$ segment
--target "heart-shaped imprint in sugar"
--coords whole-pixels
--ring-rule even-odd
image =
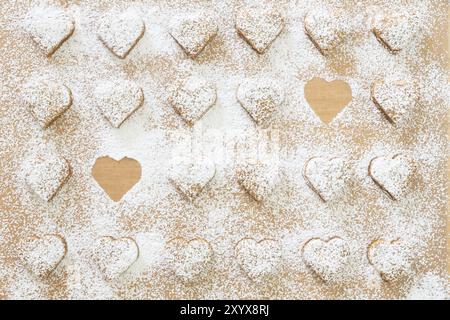
[[[94,92],[96,101],[96,105],[100,111],[113,127],[119,128],[125,120],[127,120],[136,110],[142,106],[144,99],[143,91],[138,85],[133,82],[125,80],[120,80],[110,81],[107,80],[98,82]]]
[[[305,32],[316,48],[324,55],[328,53],[332,50],[342,41],[343,33],[339,26],[339,21],[335,15],[327,10],[321,9],[309,11],[304,18],[304,24]]]
[[[323,79],[315,77],[306,83],[304,90],[305,97],[308,103],[317,116],[325,123],[328,124],[349,104],[352,99],[352,91],[350,86],[345,82],[341,80],[334,80],[329,82]]]
[[[235,245],[235,256],[239,264],[242,269],[250,279],[265,281],[274,276],[281,271],[282,263],[281,246],[278,241],[271,239],[265,239],[258,241],[251,238],[243,238]]]
[[[139,256],[139,249],[134,239],[126,237],[116,239],[110,236],[106,236],[99,239],[95,245],[93,252],[93,260],[96,264],[106,280],[113,280],[125,273],[138,258]]]
[[[141,166],[139,162],[132,158],[125,157],[118,161],[112,158],[105,156],[97,159],[92,169],[92,175],[99,185],[113,201],[118,201],[141,179]]]
[[[62,187],[69,177],[71,173],[71,169],[67,160],[53,152],[49,152],[44,154],[36,154],[24,161],[23,166],[25,176],[25,180],[30,189],[42,199],[46,201],[50,201]]]
[[[244,8],[239,11],[236,18],[235,26],[237,31],[243,38],[257,53],[262,54],[268,49],[282,31],[284,27],[284,20],[282,16],[278,11],[271,8],[263,7],[250,7],[248,8]]]
[[[211,17],[208,17],[208,13],[204,12],[197,12],[197,13],[175,18],[170,22],[170,34],[189,57],[194,58],[199,55],[218,33],[218,27]]]
[[[348,173],[349,168],[345,159],[337,157],[328,158],[324,157],[313,157],[306,162],[303,169],[303,176],[307,184],[320,198],[324,202],[337,199],[343,195],[349,178]]]
[[[46,128],[49,126],[69,108],[72,104],[72,94],[70,89],[63,84],[58,82],[46,79],[33,79],[24,86],[23,93],[23,100],[28,109],[42,128]]]
[[[187,283],[191,283],[203,279],[210,271],[213,265],[214,252],[209,242],[201,238],[196,238],[189,240],[180,237],[169,240],[166,245],[167,254],[167,262],[170,267],[178,278]]]
[[[181,194],[185,196],[190,202],[197,198],[206,186],[213,178],[216,171],[214,162],[213,162],[205,157],[191,157],[187,156],[185,157],[179,157],[174,159],[171,164],[169,171],[169,180]]]
[[[217,98],[216,87],[213,83],[209,82],[205,79],[196,76],[192,76],[182,80],[169,99],[169,102],[175,110],[183,119],[187,124],[191,126],[203,116],[215,103]]]
[[[403,12],[384,12],[374,18],[374,22],[373,33],[380,43],[393,54],[395,54],[407,47],[412,40],[413,36],[413,32],[409,17]]]
[[[103,17],[98,28],[98,36],[102,43],[117,57],[123,59],[128,55],[145,33],[145,25],[138,13],[131,9],[129,9],[122,13],[116,12],[111,12]]]
[[[401,122],[415,106],[417,102],[418,96],[414,85],[403,80],[385,79],[384,80],[373,83],[371,87],[371,98],[375,105],[382,113],[390,123],[395,124]]]
[[[58,266],[65,257],[67,250],[67,245],[65,240],[62,236],[55,234],[47,234],[40,237],[33,237],[29,239],[22,249],[21,256],[25,265],[36,277],[45,278],[49,276]]]
[[[347,266],[350,254],[350,250],[346,241],[338,237],[332,237],[327,240],[323,240],[319,238],[312,238],[306,242],[302,249],[302,255],[305,262],[324,282],[340,282],[345,278],[347,270]]]
[[[240,85],[237,92],[237,98],[242,106],[256,123],[260,125],[269,123],[272,117],[272,114],[282,106],[285,98],[283,89],[274,79],[266,78],[251,78],[243,81]]]
[[[375,183],[377,185],[393,200],[398,200],[408,192],[411,186],[411,176],[413,175],[416,166],[414,162],[409,156],[398,154],[391,157],[382,156],[373,158],[370,162],[368,170],[370,176]]]
[[[39,6],[32,9],[26,16],[23,22],[24,30],[29,34],[32,39],[49,58],[72,34],[73,34],[75,27],[73,19],[66,14],[62,9],[51,6],[47,7]]]
[[[271,161],[257,161],[255,162],[251,162],[238,168],[237,173],[238,182],[257,202],[261,202],[268,197],[279,180],[279,173],[278,166],[274,165]]]
[[[396,239],[389,241],[382,239],[373,241],[369,246],[367,253],[368,259],[370,263],[379,273],[383,280],[389,282],[406,278],[410,274],[412,274],[413,262],[413,253],[410,246],[409,246],[400,239]]]

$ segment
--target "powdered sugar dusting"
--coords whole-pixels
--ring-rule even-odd
[[[284,27],[284,21],[282,16],[276,9],[269,7],[262,8],[254,6],[254,7],[244,8],[240,10],[236,18],[236,28],[239,33],[249,44],[254,50],[260,54],[264,53],[268,49],[271,44],[282,31]]]
[[[23,19],[33,8],[30,4],[16,1],[2,3],[0,62],[0,151],[2,178],[0,182],[0,296],[9,298],[130,299],[193,298],[272,298],[276,299],[353,298],[449,298],[445,256],[446,156],[447,145],[445,120],[448,109],[447,55],[439,40],[446,25],[447,3],[435,0],[391,1],[271,1],[236,0],[190,1],[126,1],[86,0],[57,7],[74,20],[75,32],[50,58],[44,57],[22,26]],[[26,83],[40,76],[49,77],[72,90],[73,105],[44,131],[23,105],[21,91]],[[117,129],[112,126],[95,106],[97,81],[127,79],[140,87],[145,98],[140,109]],[[29,155],[42,152],[48,160],[54,153],[70,162],[72,176],[48,203],[37,197],[26,182],[22,167]],[[142,168],[142,179],[118,202],[111,201],[90,175],[95,159],[106,155],[118,159],[126,156],[138,160]],[[348,158],[352,167],[344,172],[351,177],[345,192],[332,201],[321,202],[302,176],[305,163],[312,157],[336,157]],[[254,77],[276,79],[284,94],[284,104],[270,115],[270,127],[257,125],[242,107],[237,96],[238,86],[246,79]],[[311,110],[304,97],[304,84],[313,77],[344,80],[351,86],[352,100],[329,125],[323,124]],[[44,282],[30,273],[18,254],[18,247],[32,235],[59,234],[67,241],[67,255]],[[391,77],[417,84],[418,101],[397,126],[390,125],[371,100],[371,84]],[[258,54],[236,31],[236,17],[250,6],[274,8],[283,17],[284,28],[263,54]],[[125,59],[116,59],[98,38],[98,25],[109,12],[129,12],[142,20],[146,30]],[[409,154],[417,166],[410,178],[412,187],[395,201],[382,192],[368,173],[370,161],[376,157]],[[413,267],[406,278],[386,282],[368,258],[368,247],[374,240],[399,238],[413,248]],[[168,178],[173,158],[192,154],[205,155],[215,164],[215,174],[194,200],[188,202]],[[193,76],[215,85],[215,104],[189,127],[171,104],[169,97],[180,80]],[[135,239],[140,255],[120,276],[108,280],[93,259],[93,246],[104,236]],[[214,21],[216,34],[192,60],[171,35],[171,20],[180,21],[198,12]],[[324,56],[317,50],[304,31],[304,18],[309,11],[325,9],[333,13],[345,35],[335,49]],[[373,33],[373,16],[387,11],[415,13],[407,25],[413,36],[395,55],[381,45]],[[302,249],[310,239],[327,240],[336,236],[346,242],[345,268],[336,267],[340,259],[321,264],[333,266],[326,282],[322,280],[303,256]],[[267,161],[260,178],[253,178],[256,186],[263,186],[261,201],[256,201],[239,182],[239,170],[243,164]],[[278,244],[268,250],[248,250],[249,261],[259,263],[245,271],[235,255],[235,245],[248,237],[254,240],[272,239]],[[170,258],[169,242],[175,238],[204,240],[198,250],[181,248],[178,252],[191,252],[183,261],[175,265]]]
[[[49,276],[52,272],[59,264],[66,254],[67,249],[65,241],[60,235],[45,235],[42,237],[35,237],[28,242],[23,249],[22,256],[24,262],[32,273],[36,276],[41,278]]]
[[[307,13],[304,19],[304,25],[305,31],[320,52],[324,54],[333,49],[341,42],[344,35],[342,30],[340,28],[339,22],[336,14],[326,9],[318,8]]]
[[[413,174],[415,166],[412,159],[404,155],[396,155],[391,157],[377,157],[371,160],[369,167],[369,173],[375,183],[393,199],[397,200],[407,191],[410,184],[411,175]]]
[[[326,158],[314,157],[307,161],[303,169],[303,176],[308,184],[319,196],[323,201],[327,201],[335,199],[342,195],[348,182],[351,171],[351,169],[344,159],[338,157],[334,158]]]
[[[120,127],[123,122],[131,116],[138,108],[142,106],[144,99],[142,89],[137,85],[131,81],[117,80],[111,81],[107,80],[98,82],[94,92],[97,106],[106,119],[110,122],[112,126],[116,128]]]
[[[70,173],[70,166],[67,160],[56,154],[33,154],[23,164],[23,171],[26,182],[32,191],[45,201],[50,201],[55,195],[69,177]]]
[[[338,282],[343,281],[346,276],[344,271],[347,266],[348,258],[350,254],[350,250],[346,241],[338,237],[332,237],[332,238],[325,240],[314,238],[306,242],[302,249],[302,255],[305,261],[322,280],[328,282]]]
[[[51,56],[61,45],[65,41],[71,36],[75,29],[74,21],[62,10],[53,6],[38,6],[29,11],[23,21],[23,27],[26,31],[47,56]]]
[[[211,246],[206,240],[199,238],[188,240],[180,238],[176,238],[168,241],[168,255],[167,262],[170,268],[172,268],[177,277],[186,282],[190,283],[204,279],[208,272],[213,262],[213,252]]]
[[[192,125],[204,115],[215,103],[217,98],[216,89],[214,84],[204,79],[194,76],[192,76],[180,81],[180,85],[174,91],[169,100],[171,104],[176,111],[188,124]]]
[[[72,94],[69,88],[64,85],[52,80],[36,78],[29,81],[23,90],[23,99],[32,114],[43,128],[47,127],[67,110],[72,105]]]
[[[268,78],[255,78],[251,79],[245,79],[239,86],[237,93],[237,98],[243,107],[249,114],[257,124],[267,124],[271,118],[273,113],[282,107],[284,100],[284,93],[282,88],[277,84],[276,80]]]
[[[238,242],[235,249],[235,254],[243,270],[252,280],[259,281],[269,281],[271,277],[277,276],[282,266],[281,247],[277,240],[269,239],[263,239],[259,241],[245,238]]]
[[[145,25],[137,13],[132,10],[128,10],[122,13],[113,12],[106,15],[103,18],[99,26],[98,33],[100,39],[114,54],[120,58],[125,58],[137,43],[142,36],[145,30]]]
[[[130,238],[121,238],[117,239],[107,236],[108,237],[103,237],[98,240],[93,253],[93,259],[106,279],[110,280],[114,279],[127,271],[130,267],[137,259],[139,255],[139,250],[134,240]]]
[[[399,123],[402,119],[410,113],[410,109],[414,109],[417,103],[417,94],[414,85],[414,81],[410,79],[400,80],[387,79],[372,85],[372,99],[375,104],[391,123]]]
[[[398,280],[402,277],[410,276],[414,270],[412,270],[414,263],[413,248],[409,248],[407,243],[406,243],[400,239],[395,239],[390,241],[378,240],[371,244],[368,249],[368,257],[369,261],[380,274],[384,281],[391,281]]]
[[[193,15],[187,15],[181,19],[177,18],[171,21],[171,34],[177,42],[190,57],[196,57],[204,49],[217,33],[217,27],[207,12],[199,12]]]

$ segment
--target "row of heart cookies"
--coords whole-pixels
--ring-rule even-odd
[[[26,15],[24,26],[26,31],[47,56],[51,56],[73,33],[75,28],[75,21],[61,9],[54,7],[36,7]],[[257,53],[264,54],[286,26],[282,13],[272,7],[265,6],[243,8],[236,14],[235,27],[238,33]],[[145,32],[145,25],[140,15],[133,10],[129,9],[121,12],[112,12],[104,16],[98,26],[98,38],[114,55],[120,58],[124,59],[136,45]],[[196,12],[172,19],[169,33],[189,57],[194,58],[211,42],[218,32],[218,27],[214,20],[209,12]],[[321,9],[315,9],[308,12],[304,18],[304,31],[322,54],[326,54],[341,42],[345,33],[339,25],[339,13]],[[408,26],[408,18],[405,13],[390,12],[382,15],[374,24],[372,31],[377,38],[390,52],[395,53],[406,47],[412,36]]]
[[[306,266],[325,282],[337,283],[345,280],[353,250],[346,239],[336,236],[325,238],[311,238],[300,245],[299,252]],[[205,239],[197,238],[187,239],[179,237],[168,240],[164,247],[164,261],[178,279],[184,282],[193,283],[201,279],[214,267],[214,259],[216,255],[212,245]],[[282,243],[274,239],[263,239],[258,241],[252,238],[243,238],[234,245],[234,256],[241,269],[253,281],[266,281],[283,271]],[[383,239],[376,239],[367,246],[367,261],[379,274],[384,281],[389,282],[402,279],[411,273],[414,263],[414,254],[411,245],[399,238],[387,240]],[[110,236],[105,236],[98,239],[94,244],[90,253],[91,260],[96,266],[106,280],[111,281],[116,279],[125,274],[138,259],[140,254],[139,247],[136,241],[130,237],[115,238]],[[64,237],[59,234],[46,234],[39,237],[34,235],[21,249],[20,256],[22,261],[29,271],[38,278],[44,279],[50,276],[67,255],[68,247]]]
[[[303,177],[308,187],[318,195],[323,202],[336,201],[347,192],[352,169],[348,160],[341,157],[312,157],[305,162],[302,172]],[[379,156],[372,159],[368,167],[368,174],[376,185],[393,201],[398,200],[408,192],[413,186],[412,177],[416,169],[416,164],[410,156],[403,154],[397,154],[392,156]],[[175,159],[169,171],[169,179],[179,192],[191,201],[195,200],[215,175],[215,164],[203,156],[202,158],[187,158]],[[253,161],[237,167],[237,180],[240,186],[257,202],[263,202],[282,181],[279,168],[270,161]]]
[[[29,271],[37,277],[42,279],[48,277],[58,266],[67,254],[68,247],[64,237],[59,234],[47,234],[40,236],[36,236],[30,237],[20,250],[20,258]],[[98,267],[106,279],[113,279],[127,270],[131,264],[135,262],[139,255],[139,250],[135,241],[131,238],[124,238],[116,239],[112,237],[106,236],[99,239],[93,247],[92,254],[93,261]]]
[[[72,92],[69,87],[62,83],[42,77],[33,79],[26,84],[22,91],[24,103],[42,128],[46,128],[65,112],[69,109],[73,102]],[[99,81],[94,90],[95,104],[103,115],[113,127],[117,128],[139,108],[143,105],[144,97],[142,88],[132,81],[120,79]],[[276,79],[265,77],[253,77],[244,79],[239,86],[236,93],[237,99],[241,105],[258,125],[269,125],[275,112],[281,109],[285,101],[286,92],[281,84]],[[215,84],[197,76],[191,76],[176,81],[175,89],[171,92],[168,102],[188,125],[192,125],[202,117],[216,103],[217,95]],[[374,104],[391,124],[398,124],[407,119],[418,104],[418,96],[415,83],[387,78],[373,83],[371,87],[371,97]]]
[[[312,157],[306,161],[303,167],[302,174],[306,183],[318,196],[323,202],[339,200],[347,191],[352,171],[349,160],[342,157]],[[69,178],[71,171],[70,165],[68,161],[55,153],[47,153],[43,155],[37,155],[25,161],[25,180],[30,189],[41,198],[46,201],[50,201]],[[398,200],[412,188],[412,177],[416,168],[416,164],[411,157],[405,154],[397,154],[393,156],[379,156],[372,159],[368,166],[368,174],[376,185],[392,200]],[[216,164],[205,156],[175,157],[168,170],[168,179],[177,190],[189,201],[194,201],[213,179],[216,173]],[[247,163],[239,165],[237,169],[237,180],[240,186],[244,189],[258,202],[264,201],[281,181],[280,168],[271,161],[252,161]]]

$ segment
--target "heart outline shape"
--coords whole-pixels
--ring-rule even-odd
[[[304,18],[304,27],[305,33],[314,45],[323,56],[325,56],[335,48],[342,42],[342,33],[339,28],[338,25],[333,23],[336,18],[335,16],[327,11],[309,11]],[[323,28],[318,33],[316,28]]]
[[[382,80],[371,83],[371,99],[377,108],[389,122],[394,125],[398,124],[403,116],[410,111],[408,108],[413,108],[415,103],[417,102],[417,97],[415,89],[413,87],[408,86],[406,82],[402,80],[388,81]]]
[[[93,252],[93,260],[105,278],[105,279],[110,281],[115,279],[127,272],[130,268],[137,260],[140,254],[138,245],[134,239],[130,237],[121,237],[117,238],[110,236],[103,236],[97,240],[97,242]],[[124,248],[119,247],[120,244],[125,244]]]
[[[310,107],[323,123],[330,124],[333,120],[352,100],[352,91],[350,86],[346,82],[339,80],[327,81],[321,78],[314,77],[305,84],[304,91],[305,97]]]
[[[169,33],[175,41],[182,49],[186,55],[193,59],[197,57],[202,52],[203,52],[210,42],[216,37],[218,30],[216,23],[209,18],[205,18],[200,12],[196,14],[185,18],[181,20],[172,21]]]
[[[237,179],[239,184],[256,202],[261,203],[264,199],[268,197],[272,190],[273,190],[279,179],[279,174],[278,169],[265,162],[259,161],[255,162],[251,162],[239,167],[237,171]]]
[[[62,10],[55,7],[41,7],[36,7],[28,13],[25,19],[26,20],[24,28],[31,38],[44,53],[47,57],[51,57],[72,35],[75,29],[75,25],[73,19]]]
[[[250,279],[254,281],[266,281],[271,277],[280,272],[282,267],[281,244],[277,240],[270,238],[264,238],[258,241],[250,237],[246,237],[239,240],[234,247],[234,255],[241,269],[246,275]],[[242,249],[250,250],[254,249],[263,256],[260,256],[253,251],[249,253],[248,250],[246,256],[242,257],[241,251]],[[240,248],[245,242],[250,243],[246,247]],[[271,260],[269,264],[266,263],[269,258]],[[266,243],[268,247],[265,247]],[[262,247],[264,249],[258,249]],[[253,244],[253,249],[251,244]]]
[[[103,189],[110,199],[116,202],[120,201],[124,195],[132,189],[140,180],[142,169],[140,163],[136,160],[131,158],[125,157],[119,160],[116,160],[108,156],[104,156],[96,159],[91,171],[92,175],[99,186]],[[120,186],[115,182],[121,181]]]
[[[304,165],[302,174],[309,188],[316,193],[323,202],[326,202],[336,198],[336,194],[340,191],[345,187],[345,181],[339,186],[335,189],[336,182],[332,185],[327,184],[328,180],[324,179],[325,185],[320,186],[320,176],[318,181],[313,181],[313,177],[308,174],[308,168],[311,162],[316,160],[325,162],[330,163],[333,161],[343,160],[340,166],[341,170],[345,170],[345,162],[343,158],[337,157],[312,157],[307,160]],[[343,171],[340,176],[335,177],[331,174],[333,173],[325,172],[321,174],[323,178],[329,178],[330,176],[339,182],[339,178],[343,177],[345,175]],[[326,191],[327,187],[331,187],[331,192]],[[327,193],[327,195],[324,194]]]
[[[396,154],[391,157],[381,156],[376,157],[371,159],[369,163],[368,170],[368,174],[376,185],[393,201],[397,201],[399,197],[403,195],[405,191],[408,187],[409,180],[415,169],[415,166],[412,160],[408,157],[402,154]],[[387,181],[381,181],[379,176],[373,172],[376,161],[394,161],[401,157],[405,160],[402,162],[408,166],[405,172],[402,172],[406,175],[398,178],[401,180],[397,182],[400,183],[400,186],[393,185],[389,187],[386,186],[387,183],[392,183],[391,178],[393,177],[386,177]],[[391,175],[395,173],[391,171],[387,172],[383,169],[392,169],[385,165],[380,166],[383,170],[379,173],[385,173]]]
[[[182,80],[169,98],[169,102],[179,116],[190,126],[192,126],[206,114],[215,104],[217,100],[217,90],[215,85],[202,78],[192,76]]]
[[[350,250],[346,241],[338,236],[332,236],[325,240],[321,238],[317,237],[312,238],[305,242],[301,250],[302,257],[308,267],[324,282],[338,282],[344,278],[339,272],[342,271],[346,264],[350,254]],[[320,258],[324,258],[322,256],[330,257],[332,253],[336,253],[334,249],[332,252],[326,252],[321,254],[321,250],[329,251],[328,248],[337,241],[340,241],[341,245],[337,247],[342,251],[334,257],[338,259],[338,265],[326,264],[330,261],[320,261]],[[317,243],[321,245],[310,250],[317,249],[311,253],[309,258],[306,251],[313,243]]]
[[[144,96],[142,88],[133,82],[125,80],[116,80],[112,81],[106,80],[108,81],[99,81],[95,89],[96,105],[104,117],[114,128],[118,128],[140,108],[141,108],[144,102]]]
[[[403,27],[405,25],[409,25],[409,20],[407,16],[402,12],[394,12],[388,13],[384,12],[381,16],[376,17],[374,25],[372,28],[372,32],[380,44],[392,54],[396,54],[406,47],[412,36],[408,29]]]
[[[101,21],[98,28],[98,38],[107,49],[117,57],[124,60],[144,35],[146,27],[141,17],[136,13],[131,10],[120,13],[110,13],[104,16]],[[128,38],[123,36],[128,32]]]
[[[214,162],[204,157],[200,158],[182,157],[173,159],[169,172],[169,180],[180,193],[190,201],[194,201],[206,187],[215,176],[216,170]]]
[[[29,161],[32,163],[32,166],[27,166],[25,174],[25,180],[31,190],[43,200],[47,202],[51,201],[67,181],[71,175],[72,171],[69,163],[65,158],[51,152],[46,154],[38,154],[33,158],[28,159],[25,163]]]
[[[236,16],[235,27],[238,33],[250,46],[254,50],[259,54],[264,54],[284,29],[284,19],[279,12],[270,8],[263,9],[255,7],[251,7],[246,10],[242,11]]]
[[[25,86],[23,99],[29,111],[43,129],[47,128],[62,115],[72,106],[73,100],[72,92],[65,84],[61,84],[55,81],[45,80],[37,80],[29,83]]]
[[[67,254],[67,244],[64,238],[58,234],[46,234],[42,236],[32,236],[23,249],[21,256],[28,270],[34,274],[37,278],[44,279],[49,277],[60,264]]]
[[[268,123],[272,116],[283,104],[285,100],[285,96],[281,87],[279,86],[271,79],[247,78],[239,85],[236,96],[239,102],[244,109],[257,124],[260,125]]]
[[[400,250],[401,249],[402,242],[400,238],[396,238],[392,240],[376,239],[369,244],[367,248],[367,259],[372,266],[380,275],[383,281],[387,282],[391,282],[403,277],[403,276],[407,274],[412,265],[411,256],[404,250]],[[388,255],[387,260],[382,261],[384,258],[373,254],[376,249],[380,250],[381,245],[386,246],[385,250],[389,248],[391,252],[385,253]],[[389,262],[389,257],[393,259],[394,262]],[[398,258],[403,256],[404,260],[398,259]],[[382,259],[378,261],[377,257]]]
[[[188,240],[182,237],[176,237],[169,240],[166,244],[166,249],[169,253],[167,261],[175,275],[185,283],[194,283],[203,279],[202,275],[206,276],[213,266],[214,260],[214,251],[210,243],[206,239],[199,237],[193,238]]]

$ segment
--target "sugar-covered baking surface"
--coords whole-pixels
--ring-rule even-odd
[[[447,3],[438,0],[390,1],[271,1],[284,16],[285,28],[264,55],[259,55],[235,32],[234,19],[244,0],[187,1],[88,1],[67,1],[64,9],[75,21],[75,33],[48,59],[23,31],[20,23],[31,7],[28,2],[3,1],[0,5],[0,55],[0,153],[2,176],[0,180],[0,297],[9,298],[303,298],[448,298],[446,255],[446,119],[449,99],[445,47],[432,40],[445,30]],[[185,285],[166,272],[164,243],[177,236],[206,239],[214,249],[213,279],[193,285]],[[29,79],[42,74],[50,74],[63,82],[73,91],[73,106],[44,132],[20,102],[21,88]],[[353,159],[354,179],[350,192],[333,204],[322,203],[306,184],[301,174],[304,163],[313,156],[340,156]],[[72,166],[72,176],[51,202],[45,203],[29,191],[18,171],[28,154],[49,148],[66,158]],[[400,126],[393,127],[370,101],[370,84],[391,74],[417,79],[421,107]],[[310,238],[338,236],[347,241],[351,253],[346,276],[352,280],[344,287],[318,281],[301,258],[301,248]],[[112,128],[94,106],[96,80],[120,77],[134,81],[144,89],[145,104],[118,129]],[[255,77],[277,77],[285,86],[286,102],[269,127],[263,129],[254,123],[236,99],[236,90],[244,78]],[[415,272],[409,279],[396,285],[387,285],[366,259],[366,247],[375,239],[394,235],[408,242],[417,250]],[[277,239],[281,246],[283,271],[272,285],[254,285],[234,257],[234,245],[244,237]],[[394,203],[377,187],[367,173],[369,161],[376,156],[406,152],[418,162],[416,188]],[[146,27],[144,35],[124,60],[117,59],[97,38],[96,22],[109,10],[124,10],[131,6],[141,15]],[[216,83],[217,102],[192,128],[187,126],[168,103],[168,90],[176,79],[195,75]],[[60,267],[44,282],[36,280],[17,259],[17,248],[30,234],[60,233],[66,239],[68,252]],[[216,162],[216,176],[194,202],[189,202],[176,191],[167,176],[169,160],[193,152],[205,153]],[[106,155],[119,159],[127,155],[142,164],[142,180],[119,202],[112,202],[90,176],[91,168],[97,157]],[[303,95],[304,84],[314,76],[347,81],[352,88],[353,100],[328,126],[323,125],[310,109]],[[168,20],[190,10],[211,12],[218,26],[218,34],[194,60],[188,58],[168,32]],[[91,259],[92,244],[101,236],[134,237],[140,249],[140,257],[119,281],[106,281]],[[334,53],[323,57],[304,33],[303,19],[308,9],[326,5],[329,10],[341,10],[344,29],[350,31]],[[415,13],[413,22],[415,33],[407,48],[394,55],[384,48],[371,33],[370,19],[381,7]],[[237,165],[254,157],[276,159],[282,182],[258,205],[236,181]]]

